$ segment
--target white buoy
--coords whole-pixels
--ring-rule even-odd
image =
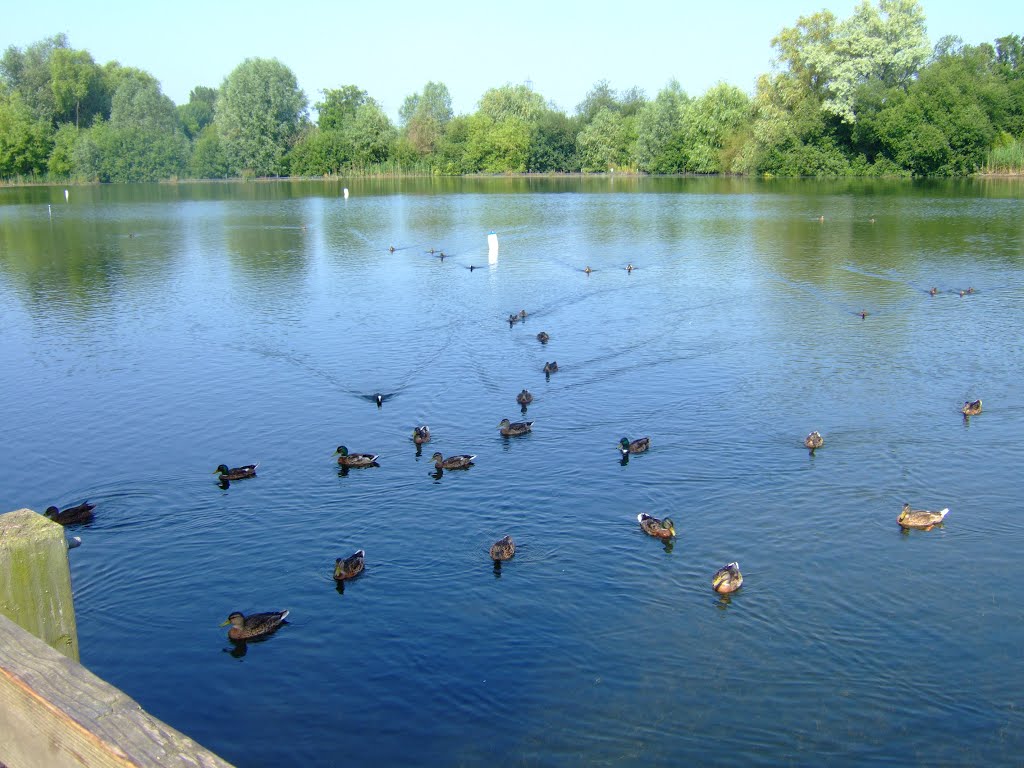
[[[50,204],[48,204],[48,216],[52,218],[52,205]]]
[[[69,193],[68,189],[64,189],[64,194],[66,202],[70,201],[69,200]]]
[[[349,196],[349,192],[348,188],[343,188],[343,198],[347,200]]]
[[[498,241],[498,235],[493,231],[488,234],[488,263],[492,265],[497,263],[499,246]]]

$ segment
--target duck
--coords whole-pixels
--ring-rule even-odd
[[[336,450],[338,464],[344,467],[364,467],[377,466],[376,461],[379,455],[368,454],[364,453],[350,453],[345,445],[340,445]]]
[[[549,341],[550,337],[547,332],[542,331],[537,334],[536,338],[540,343],[545,344]]]
[[[237,611],[230,614],[226,620],[219,625],[223,627],[230,623],[231,627],[228,631],[228,639],[235,641],[241,641],[269,636],[282,625],[289,614],[288,610],[281,611],[258,613],[247,616]]]
[[[381,408],[384,400],[382,393],[376,393],[372,396],[378,408]]]
[[[650,436],[638,438],[632,441],[625,437],[621,438],[618,446],[621,453],[625,457],[632,453],[635,454],[646,452],[650,446]]]
[[[506,561],[512,558],[515,553],[515,544],[511,536],[506,535],[491,546],[489,552],[490,558],[496,562]]]
[[[637,519],[643,531],[647,534],[653,537],[667,539],[675,536],[674,522],[669,518],[659,519],[645,513],[638,513]]]
[[[520,317],[516,314],[510,314],[508,320],[510,327],[519,321]]]
[[[523,422],[510,422],[510,419],[504,418],[497,427],[500,431],[502,436],[506,437],[523,435],[531,431],[532,427],[533,421]]]
[[[393,245],[389,247],[389,251],[390,253],[394,253],[396,249],[395,248]]]
[[[804,440],[804,445],[812,451],[823,446],[824,440],[820,433],[816,431],[812,431]]]
[[[930,530],[935,525],[941,523],[949,511],[948,507],[938,511],[920,510],[913,510],[909,504],[905,503],[897,520],[898,524],[905,529],[913,528],[925,530]]]
[[[558,365],[556,361],[546,362],[543,368],[543,372],[547,375],[558,371]]]
[[[66,525],[84,523],[91,521],[94,517],[93,510],[95,505],[83,501],[81,504],[60,510],[55,506],[50,506],[45,510],[44,515],[51,520],[62,525]]]
[[[931,296],[934,296],[938,294],[938,289],[939,288],[932,286],[928,292]]]
[[[965,416],[971,416],[980,414],[982,411],[982,400],[980,399],[974,401],[965,401],[961,411]]]
[[[861,311],[854,313],[858,316],[862,318],[860,319],[865,319],[868,315],[869,314],[866,310],[861,310]]]
[[[411,438],[415,444],[420,445],[424,443],[430,442],[431,437],[429,427],[425,425],[414,427]]]
[[[631,273],[635,268],[631,263],[627,263],[626,269],[627,273]]]
[[[459,455],[451,456],[445,459],[440,452],[435,452],[431,458],[435,464],[435,468],[439,470],[466,469],[473,465],[473,460],[477,457],[474,455]]]
[[[235,468],[230,468],[224,464],[220,464],[214,472],[214,474],[218,474],[221,481],[227,480],[231,481],[255,477],[258,464],[243,465]]]
[[[584,273],[589,275],[593,270],[587,265],[584,269],[583,271]]]
[[[533,402],[533,396],[527,389],[523,389],[516,397],[516,401],[521,405],[525,406]]]
[[[719,593],[726,594],[733,592],[739,589],[743,582],[743,577],[741,573],[737,562],[732,562],[721,568],[713,575],[712,584],[715,591]]]
[[[341,582],[345,580],[353,578],[363,571],[365,563],[365,554],[364,550],[360,549],[350,556],[346,558],[336,558],[333,577],[336,582]]]
[[[518,314],[519,319],[523,320],[527,317],[527,313],[525,309],[522,309]]]

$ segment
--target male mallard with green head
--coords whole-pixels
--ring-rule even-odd
[[[619,442],[618,448],[623,457],[628,457],[629,454],[637,454],[648,451],[650,445],[650,437],[643,437],[630,441],[627,437],[623,437]]]
[[[497,427],[500,431],[502,436],[506,437],[523,435],[531,431],[532,427],[533,421],[523,422],[510,422],[510,419],[504,418]]]
[[[515,553],[515,545],[512,537],[507,535],[493,544],[490,548],[489,552],[491,559],[497,562],[506,561],[512,558]]]
[[[474,455],[459,455],[451,456],[445,459],[440,452],[435,452],[431,458],[435,464],[435,468],[439,470],[467,469],[473,465],[473,460],[477,457]]]
[[[719,569],[713,576],[712,582],[714,590],[719,593],[726,594],[733,592],[739,589],[743,582],[743,577],[741,573],[737,562],[732,562]]]
[[[337,456],[337,461],[340,466],[352,468],[377,466],[376,461],[379,455],[368,454],[364,453],[350,453],[345,445],[339,445],[335,452]]]
[[[805,447],[812,451],[823,446],[824,440],[820,433],[816,431],[813,431],[805,438],[804,443]]]
[[[221,627],[231,624],[228,634],[229,640],[238,641],[253,639],[267,636],[274,632],[282,625],[289,614],[288,610],[273,612],[259,613],[246,616],[237,611],[230,614],[226,620],[220,624]]]
[[[645,513],[638,513],[637,519],[643,531],[647,534],[654,537],[664,539],[671,538],[675,536],[674,522],[669,518],[659,519]]]
[[[980,414],[982,411],[982,403],[981,399],[974,401],[965,401],[964,405],[960,411],[966,416],[972,416]]]
[[[524,389],[516,396],[516,402],[523,406],[529,405],[533,400],[533,396],[528,390]]]
[[[55,506],[50,506],[45,510],[44,515],[51,520],[62,525],[80,524],[88,522],[92,520],[94,516],[93,511],[95,505],[83,501],[81,504],[60,510]]]
[[[214,472],[214,474],[218,474],[221,481],[232,481],[254,477],[256,476],[256,469],[259,464],[250,464],[234,468],[230,468],[224,464],[220,464]]]
[[[412,439],[415,444],[418,445],[429,442],[431,438],[429,427],[425,425],[414,427],[412,434]]]
[[[939,511],[919,510],[913,510],[909,504],[905,503],[897,520],[898,524],[905,529],[912,528],[925,530],[929,530],[936,525],[942,523],[944,518],[948,513],[950,509],[946,508]]]
[[[333,577],[335,581],[339,582],[353,578],[363,571],[365,563],[365,551],[361,549],[345,559],[339,558],[336,559]]]

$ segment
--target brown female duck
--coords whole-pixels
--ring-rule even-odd
[[[220,626],[232,625],[228,633],[229,640],[241,641],[263,637],[270,635],[282,625],[289,614],[288,610],[260,613],[245,616],[240,612],[232,612]]]
[[[931,530],[935,525],[940,524],[948,513],[950,509],[946,508],[938,511],[920,510],[913,510],[909,504],[905,503],[897,520],[898,524],[903,528],[907,529],[912,528],[926,530]]]
[[[466,469],[473,465],[473,460],[477,457],[474,455],[457,455],[444,458],[440,452],[435,452],[431,458],[434,461],[436,470],[443,470]]]
[[[805,447],[812,451],[823,446],[824,444],[824,440],[820,433],[816,431],[812,431],[805,439],[804,442]]]
[[[980,414],[982,411],[982,403],[981,399],[974,401],[965,401],[961,411],[965,416],[972,416]]]
[[[739,589],[743,582],[743,577],[741,573],[737,562],[732,562],[721,568],[713,575],[712,584],[715,591],[719,593],[726,594],[733,592]]]
[[[62,525],[66,525],[86,523],[92,520],[94,516],[93,511],[95,505],[83,501],[81,504],[60,510],[55,506],[50,506],[45,510],[44,515],[51,520]]]
[[[504,418],[497,427],[500,431],[502,436],[507,437],[524,435],[531,431],[532,427],[533,421],[523,422],[510,422],[510,419]]]
[[[507,561],[513,557],[515,553],[515,544],[511,536],[506,535],[491,546],[489,552],[490,558],[496,562]]]
[[[358,575],[363,571],[365,563],[365,554],[364,550],[360,549],[350,556],[346,558],[336,558],[333,577],[335,581],[340,582],[353,578]]]

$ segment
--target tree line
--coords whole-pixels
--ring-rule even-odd
[[[862,0],[850,17],[841,20],[827,10],[805,16],[773,38],[773,69],[759,78],[753,96],[723,82],[692,98],[673,79],[652,98],[636,87],[619,92],[600,80],[569,115],[526,85],[508,84],[485,91],[472,114],[454,115],[447,86],[431,81],[403,101],[396,126],[368,93],[353,84],[322,91],[312,120],[308,101],[288,66],[275,59],[251,58],[238,65],[218,87],[196,86],[185,104],[175,105],[150,73],[114,62],[100,65],[61,34],[22,47],[8,46],[0,60],[0,178],[27,180],[155,181],[168,179],[399,173],[476,174],[626,171],[657,174],[738,174],[768,176],[961,176],[981,171],[1024,172],[1024,39],[1007,34],[990,44],[969,45],[951,35],[929,45],[923,9],[917,0]]]

